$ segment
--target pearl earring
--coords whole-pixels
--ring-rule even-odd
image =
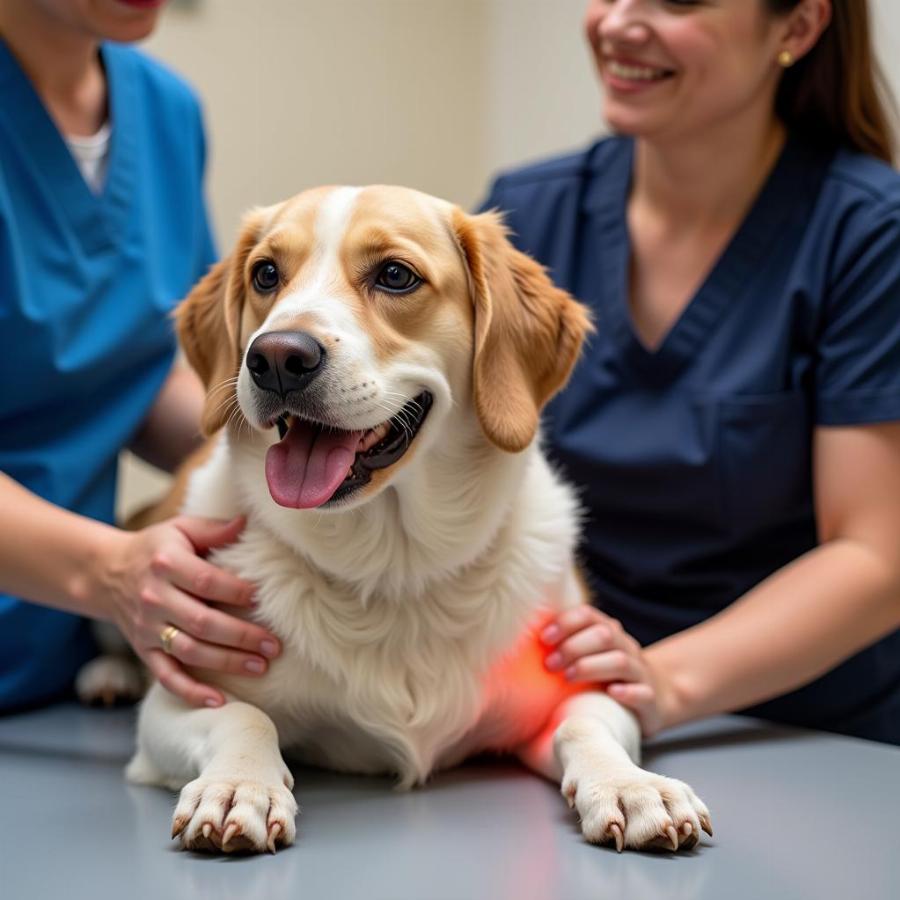
[[[778,55],[777,59],[779,64],[784,68],[788,68],[793,65],[794,61],[793,54],[788,50],[782,50]]]

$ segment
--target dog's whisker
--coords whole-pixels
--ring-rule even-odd
[[[415,420],[408,411],[404,409],[395,417],[401,426],[407,433],[408,437],[412,438],[415,425]]]
[[[237,409],[232,409],[228,415],[227,424],[228,428],[234,426],[240,429],[240,422],[236,421]]]
[[[238,377],[232,377],[224,380],[210,387],[208,391],[209,395],[212,395],[220,391],[235,388],[238,382]]]
[[[239,405],[236,397],[232,395],[233,396],[227,396],[222,399],[213,410],[216,413],[227,410],[232,405],[236,407]]]
[[[252,434],[252,428],[247,420],[243,415],[242,411],[236,397],[231,400],[232,407],[227,417],[226,425],[229,427],[235,427],[239,436],[240,436],[245,426],[247,428],[248,434]]]
[[[396,414],[395,410],[388,406],[383,403],[378,403],[375,408],[383,410],[387,415],[387,419],[393,418]]]
[[[222,399],[228,399],[236,396],[233,386],[223,385],[219,385],[209,391],[208,395],[211,400],[221,395]]]

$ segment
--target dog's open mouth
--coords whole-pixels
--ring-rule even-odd
[[[288,413],[282,414],[277,420],[281,440],[267,451],[265,473],[271,496],[281,506],[300,509],[315,508],[340,501],[370,481],[373,472],[393,465],[406,453],[422,425],[433,402],[432,394],[424,391],[406,404],[397,414],[374,428],[364,431],[345,431]]]

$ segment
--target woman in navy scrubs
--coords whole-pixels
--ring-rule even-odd
[[[708,714],[741,710],[778,720],[900,744],[900,247],[900,177],[891,169],[892,143],[877,93],[866,4],[860,0],[592,0],[584,21],[605,96],[605,116],[616,135],[578,153],[504,175],[496,181],[485,206],[503,209],[518,245],[546,265],[557,282],[592,307],[597,328],[567,389],[549,406],[545,442],[569,478],[581,486],[587,518],[581,556],[599,609],[574,609],[548,628],[548,665],[573,679],[605,682],[610,693],[639,716],[645,735]]]
[[[154,463],[170,469],[198,443],[203,389],[187,368],[173,368],[174,341],[168,313],[214,260],[202,193],[205,147],[199,105],[192,91],[177,77],[137,52],[113,43],[140,39],[150,34],[164,0],[0,0],[0,425],[0,711],[55,699],[69,690],[78,668],[96,651],[84,616],[114,621],[160,681],[191,703],[215,705],[225,701],[220,692],[188,676],[181,663],[258,675],[278,650],[277,639],[263,630],[200,601],[247,606],[252,586],[202,560],[204,550],[235,539],[240,524],[183,517],[131,534],[112,528],[117,454],[128,444]]]

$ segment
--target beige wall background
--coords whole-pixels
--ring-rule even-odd
[[[600,98],[581,30],[581,17],[588,0],[174,0],[145,49],[192,81],[204,102],[209,143],[208,193],[212,217],[221,250],[229,249],[242,212],[252,205],[274,202],[310,186],[325,183],[403,183],[471,207],[483,196],[492,174],[502,168],[581,145],[602,130]],[[895,0],[872,0],[881,59],[894,91],[900,96],[900,4]],[[129,457],[124,461],[120,513],[126,513],[165,487],[166,479]]]

